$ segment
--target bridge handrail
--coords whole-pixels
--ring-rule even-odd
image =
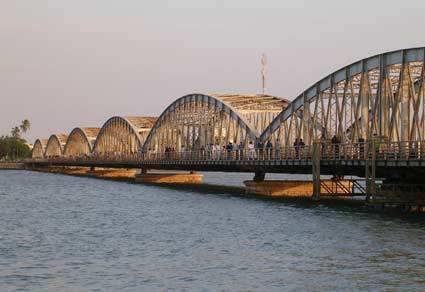
[[[189,151],[182,151],[154,152],[150,151],[143,153],[127,154],[117,153],[113,154],[82,156],[74,157],[53,157],[42,159],[31,159],[26,161],[35,163],[39,162],[64,163],[76,164],[81,163],[133,163],[138,164],[161,163],[166,163],[182,161],[188,162],[207,161],[254,161],[301,160],[308,161],[312,160],[313,146],[295,145],[290,147],[285,147],[242,149],[204,149]],[[425,156],[425,141],[405,142],[383,142],[377,141],[361,142],[353,144],[349,143],[330,143],[326,141],[317,142],[320,150],[320,159],[329,161],[342,160],[351,160],[364,161],[372,158],[372,152],[376,160],[385,160],[389,161],[406,160],[424,160]]]

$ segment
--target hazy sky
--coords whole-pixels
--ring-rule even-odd
[[[37,137],[48,137],[51,133],[69,132],[76,126],[100,126],[109,117],[115,115],[159,115],[163,109],[175,99],[188,93],[237,92],[260,93],[260,58],[263,51],[268,57],[268,93],[291,99],[320,78],[347,64],[371,55],[391,50],[425,45],[425,0],[378,1],[284,0],[224,0],[220,1],[198,0],[151,1],[141,0],[74,0],[70,1],[52,0],[0,0],[0,134],[5,134],[25,117],[32,121],[32,131],[27,137],[32,143]]]

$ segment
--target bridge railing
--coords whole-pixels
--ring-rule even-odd
[[[100,155],[91,155],[71,157],[51,157],[43,159],[32,159],[27,162],[49,162],[77,164],[104,163],[120,163],[124,164],[129,163],[137,164],[157,162],[200,161],[252,161],[303,160],[307,161],[312,159],[313,146],[303,145],[296,145],[291,147],[238,149],[203,149],[192,151],[183,151],[177,152],[173,151],[161,152],[157,152],[149,151],[145,153],[125,154],[120,153]],[[363,142],[351,144],[319,142],[315,145],[320,148],[320,160],[366,160],[375,157],[376,160],[421,160],[425,159],[425,141],[405,142],[383,142],[374,141],[370,142]]]
[[[148,152],[142,154],[142,161],[210,161],[231,160],[235,161],[248,160],[311,160],[314,146],[300,145],[290,147],[242,149],[222,149],[218,150],[210,149],[204,149],[192,151]],[[346,143],[317,143],[320,150],[320,158],[323,160],[366,160],[372,158],[372,153],[376,160],[400,160],[425,159],[425,142],[382,142],[373,142]]]

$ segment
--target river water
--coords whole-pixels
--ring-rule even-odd
[[[210,194],[159,187],[43,173],[16,171],[0,171],[0,291],[333,291],[337,290],[396,291],[425,291],[425,219],[421,217],[406,217],[373,213],[351,207],[316,206],[239,197],[223,194]],[[240,175],[212,174],[206,180],[229,184],[238,183],[249,176]]]

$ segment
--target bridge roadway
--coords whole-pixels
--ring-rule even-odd
[[[219,154],[209,153],[202,151],[179,153],[150,153],[137,155],[98,157],[91,156],[74,158],[68,157],[61,157],[46,159],[31,159],[26,161],[27,166],[37,167],[58,166],[92,167],[111,168],[131,168],[159,170],[215,171],[226,172],[276,173],[299,174],[312,174],[313,161],[311,148],[307,148],[296,154],[293,148],[278,153],[274,151],[269,154],[266,150],[255,150],[255,152],[239,151],[226,152]],[[425,157],[420,153],[421,148],[415,147],[407,151],[403,149],[389,152],[383,150],[377,151],[374,163],[377,178],[404,180],[422,180],[425,174]],[[368,155],[353,150],[351,145],[340,145],[337,152],[330,150],[321,153],[320,160],[320,174],[327,175],[351,175],[364,177],[367,163],[371,161],[372,155]],[[383,146],[380,149],[390,149]]]

